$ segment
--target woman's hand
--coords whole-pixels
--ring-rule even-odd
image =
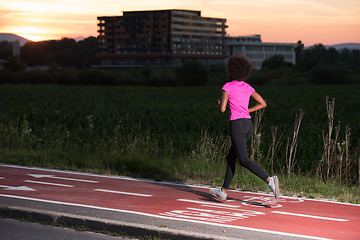
[[[217,100],[216,106],[219,110],[220,108],[220,100]]]
[[[229,96],[227,92],[226,91],[222,91],[222,96],[221,101],[219,100],[217,100],[217,108],[218,108],[220,112],[224,112],[226,111],[226,107],[228,102]]]

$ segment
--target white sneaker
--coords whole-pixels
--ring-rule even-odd
[[[279,181],[278,180],[277,176],[272,176],[274,177],[270,177],[270,180],[268,186],[269,187],[271,191],[273,191],[275,198],[278,199],[280,195]]]
[[[222,188],[210,188],[210,192],[213,196],[222,200],[226,200],[227,198],[227,194],[222,192],[221,189]]]

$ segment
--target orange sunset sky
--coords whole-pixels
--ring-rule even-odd
[[[75,0],[0,0],[0,33],[13,33],[35,41],[54,39],[60,39],[64,37],[74,38],[81,37],[98,36],[97,16],[121,16],[123,11],[173,9],[200,10],[203,17],[227,18],[227,35],[234,36],[261,34],[263,42],[275,42],[296,43],[299,39],[307,46],[320,43],[327,45],[342,43],[360,43],[360,0],[257,0],[253,1],[249,0],[137,0]]]

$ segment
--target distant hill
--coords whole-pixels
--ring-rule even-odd
[[[345,43],[341,44],[338,44],[325,46],[328,47],[332,47],[338,50],[340,50],[346,48],[350,50],[354,50],[356,49],[360,50],[360,43]]]
[[[22,46],[27,42],[31,42],[31,41],[27,39],[14,34],[8,33],[0,33],[0,41],[8,41],[10,42],[18,40],[20,44],[20,46]]]

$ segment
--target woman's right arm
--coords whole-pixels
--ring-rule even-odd
[[[219,100],[217,100],[217,108],[218,108],[220,112],[224,112],[226,111],[226,107],[228,102],[229,96],[227,92],[226,91],[222,91],[222,94],[221,101]]]

